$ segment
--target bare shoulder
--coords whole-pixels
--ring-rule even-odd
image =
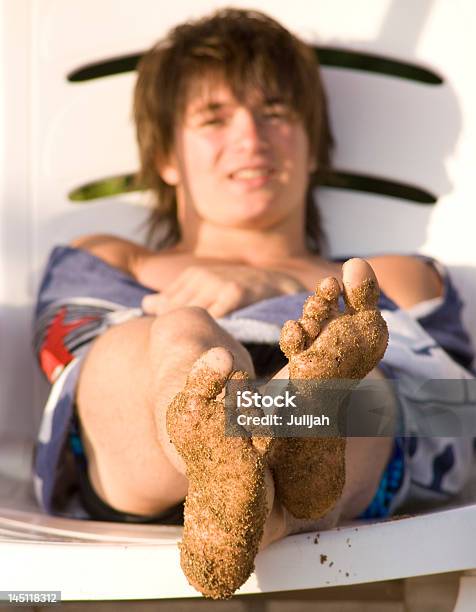
[[[69,243],[72,247],[84,250],[98,257],[110,265],[130,274],[134,276],[135,264],[138,258],[148,251],[146,248],[133,242],[117,236],[105,234],[90,234],[78,238]]]
[[[382,291],[400,307],[407,308],[424,301],[441,296],[443,292],[443,282],[435,267],[416,257],[400,255],[388,255],[370,258],[367,260],[374,270]]]

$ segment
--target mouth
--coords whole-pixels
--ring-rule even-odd
[[[255,167],[243,167],[230,173],[227,177],[234,182],[234,183],[253,188],[262,186],[269,182],[273,177],[275,173],[274,169],[268,166],[257,166]]]

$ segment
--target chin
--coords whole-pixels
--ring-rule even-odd
[[[219,224],[225,227],[234,227],[240,229],[263,229],[269,226],[274,220],[268,210],[261,213],[250,215],[238,215],[220,219]]]
[[[270,202],[251,205],[241,207],[237,207],[222,219],[223,225],[230,225],[242,228],[250,229],[264,226],[268,226],[271,221],[273,223],[283,216],[280,212],[279,207],[274,203]]]

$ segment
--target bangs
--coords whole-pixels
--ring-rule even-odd
[[[311,83],[316,80],[307,78],[301,63],[296,60],[296,49],[289,49],[270,44],[265,45],[254,39],[254,45],[244,45],[234,49],[236,41],[230,41],[227,46],[217,47],[201,46],[190,55],[182,57],[180,75],[177,85],[177,109],[176,120],[181,121],[190,102],[197,99],[206,100],[212,97],[214,90],[224,86],[228,87],[238,102],[245,104],[266,100],[276,100],[286,105],[308,126],[315,125],[319,108],[319,102],[316,94],[313,96]]]

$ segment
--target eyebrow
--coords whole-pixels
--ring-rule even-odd
[[[209,112],[213,112],[217,111],[232,105],[228,102],[208,102],[194,108],[190,109],[189,116],[193,116],[203,114]]]
[[[273,97],[265,98],[263,102],[264,102],[265,105],[282,104],[285,105],[287,104],[284,98],[278,97],[274,96],[276,97]]]
[[[233,102],[215,102],[207,102],[194,108],[189,111],[189,116],[193,117],[194,116],[203,114],[208,113],[216,112],[233,105]],[[269,106],[277,104],[286,104],[285,99],[278,97],[270,97],[263,100],[263,106]]]

